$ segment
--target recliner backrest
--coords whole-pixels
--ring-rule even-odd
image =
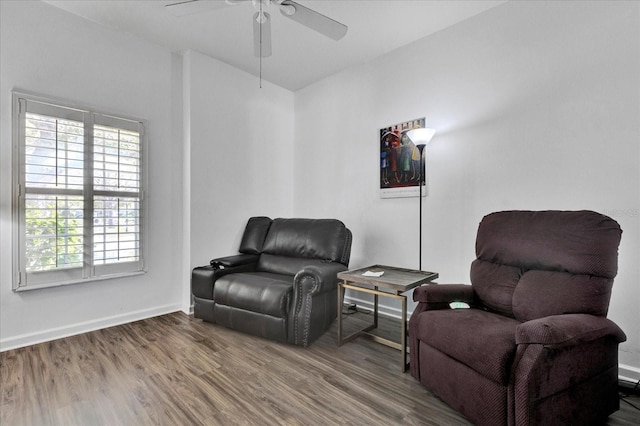
[[[242,239],[239,250],[240,253],[249,254],[261,254],[265,239],[272,223],[272,219],[265,217],[251,217],[248,221]]]
[[[311,219],[297,218],[285,219],[279,218],[273,220],[263,246],[263,253],[293,257],[312,258],[344,263],[344,257],[350,242],[345,225],[341,221],[334,219]]]
[[[505,211],[490,214],[484,217],[479,226],[476,244],[476,258],[471,267],[471,280],[476,296],[483,305],[492,310],[525,321],[546,316],[567,313],[586,313],[602,316],[607,314],[613,281],[617,273],[617,251],[622,232],[617,222],[607,216],[591,211]]]

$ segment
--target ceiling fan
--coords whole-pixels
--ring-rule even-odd
[[[271,57],[271,16],[267,11],[270,6],[277,7],[282,15],[336,41],[342,39],[346,34],[349,27],[324,15],[291,0],[184,0],[165,5],[166,10],[177,16],[185,16],[219,8],[224,6],[251,2],[256,11],[253,17],[254,55],[260,57]]]

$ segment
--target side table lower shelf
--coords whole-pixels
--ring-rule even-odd
[[[438,273],[421,271],[378,265],[369,267],[351,271],[342,272],[338,274],[338,278],[344,280],[338,283],[338,314],[337,341],[338,346],[353,340],[358,337],[363,336],[369,337],[376,342],[401,351],[401,368],[404,373],[407,369],[407,299],[405,295],[401,294],[424,283],[430,282],[438,277]],[[342,322],[342,308],[346,289],[374,295],[373,323],[347,336],[343,337]],[[371,333],[370,332],[378,327],[378,304],[379,296],[392,298],[401,301],[401,311],[400,342],[393,341]],[[365,271],[384,272],[378,277],[363,276]],[[391,291],[383,291],[379,288],[384,288]]]

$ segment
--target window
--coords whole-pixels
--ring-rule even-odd
[[[67,106],[60,103],[14,93],[14,239],[16,246],[14,264],[14,290],[25,290],[135,274],[143,272],[144,210],[143,198],[145,181],[143,171],[144,138],[143,121],[111,116],[86,109]]]

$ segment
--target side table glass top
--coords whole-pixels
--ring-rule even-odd
[[[357,283],[391,289],[399,293],[407,291],[425,283],[430,282],[438,278],[438,273],[426,271],[422,271],[383,265],[373,265],[367,267],[338,273],[337,278],[353,283]],[[382,276],[363,276],[367,271],[376,272],[383,272]]]

